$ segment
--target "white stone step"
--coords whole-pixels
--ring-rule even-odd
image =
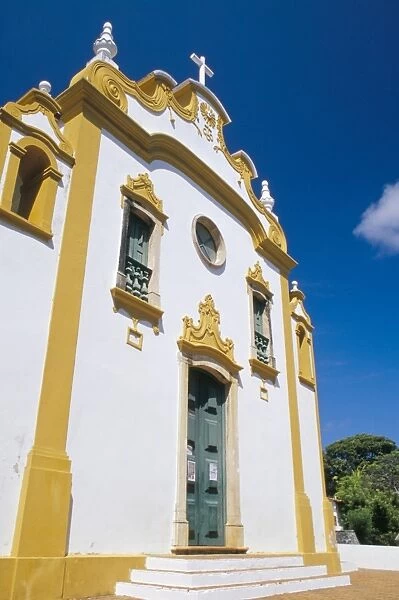
[[[301,578],[323,576],[327,574],[327,570],[325,566],[310,566],[308,567],[300,566],[298,567],[292,567],[257,569],[253,568],[247,569],[222,570],[207,572],[204,570],[200,572],[167,571],[153,570],[133,570],[131,573],[131,581],[134,583],[139,583],[170,586],[184,588],[195,588],[215,586],[222,586],[257,583],[263,581],[291,580]]]
[[[181,588],[170,586],[157,586],[149,584],[121,583],[116,584],[116,594],[128,596],[143,600],[254,600],[282,594],[350,585],[350,579],[348,575],[330,577],[297,579],[296,580],[273,582],[260,582],[250,585],[238,585],[197,589]]]
[[[234,557],[217,555],[213,558],[206,557],[202,558],[198,557],[194,558],[180,557],[148,556],[146,559],[146,568],[154,570],[167,571],[199,572],[206,571],[216,571],[244,569],[280,568],[284,567],[303,566],[303,561],[302,557],[295,555],[290,556],[288,555],[261,557],[254,556],[240,557]]]

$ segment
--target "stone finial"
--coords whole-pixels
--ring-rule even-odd
[[[273,210],[274,205],[275,201],[271,195],[270,193],[268,181],[263,179],[262,184],[262,192],[260,200],[267,211],[272,212]]]
[[[40,81],[39,86],[38,85],[40,91],[49,95],[50,95],[51,89],[51,85],[48,81],[42,80],[44,81]]]
[[[291,292],[297,292],[298,290],[298,281],[292,281],[292,285]]]
[[[117,64],[113,60],[117,53],[117,46],[113,39],[112,30],[112,26],[110,22],[104,23],[102,32],[99,38],[96,39],[93,45],[93,49],[95,56],[90,60],[88,64],[93,62],[97,60],[101,60],[109,63],[113,65],[114,67],[119,68]]]
[[[295,298],[303,302],[305,299],[305,295],[298,287],[298,282],[296,281],[292,281],[292,287],[290,291],[290,295],[291,301],[294,297]]]

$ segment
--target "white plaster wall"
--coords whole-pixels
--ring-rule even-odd
[[[341,561],[348,561],[355,564],[357,568],[384,570],[388,570],[399,571],[399,547],[391,546],[361,545],[347,544],[339,544],[337,545]]]
[[[130,117],[141,125],[149,134],[161,133],[173,137],[192,152],[221,177],[252,207],[252,203],[240,179],[239,173],[231,166],[222,152],[214,149],[218,145],[216,125],[212,130],[212,138],[208,140],[204,134],[205,121],[199,109],[198,114],[198,119],[196,123],[185,121],[172,111],[173,122],[168,109],[161,113],[149,112],[136,98],[128,97],[128,113]],[[210,104],[208,99],[197,92],[198,103],[204,102]],[[231,153],[237,152],[239,148],[231,148]],[[211,106],[213,111],[218,114],[216,106]],[[264,228],[268,229],[268,223],[264,220]],[[233,127],[233,124],[228,124],[227,127]]]
[[[40,112],[30,114],[22,114],[22,121],[44,132],[54,141],[57,146],[59,145],[60,141],[53,129],[51,125],[47,116]]]
[[[22,477],[27,454],[32,446],[44,358],[46,348],[49,319],[65,209],[70,168],[58,161],[58,168],[63,175],[63,180],[57,191],[53,223],[54,238],[48,242],[42,241],[0,217],[0,268],[3,283],[0,296],[0,377],[1,387],[0,422],[0,555],[7,555],[10,551]],[[0,194],[3,188],[8,158],[0,182]],[[14,131],[10,140],[15,142],[23,136]]]
[[[305,491],[309,498],[312,510],[316,551],[322,552],[326,551],[326,546],[323,507],[323,485],[321,469],[316,403],[317,399],[315,392],[309,387],[301,383],[296,376],[301,441]],[[299,371],[297,345],[297,337],[295,332],[296,322],[292,319],[292,336],[294,348],[295,364],[295,369],[297,375]]]
[[[246,544],[253,550],[296,551],[292,466],[279,277],[275,271],[265,265],[264,275],[270,282],[274,295],[273,318],[274,348],[280,375],[277,387],[270,386],[270,401],[266,403],[260,399],[260,380],[250,376],[248,363],[250,343],[249,306],[245,277],[247,271],[257,260],[249,235],[237,221],[189,180],[161,161],[146,165],[105,133],[102,138],[87,262],[68,439],[68,452],[72,460],[73,500],[69,552],[164,552],[170,549],[172,535],[171,528],[175,501],[178,404],[178,351],[176,342],[182,330],[182,317],[187,314],[197,319],[198,302],[210,292],[220,313],[222,335],[234,338],[236,359],[243,367],[238,401],[239,413],[242,512]],[[142,353],[126,344],[126,331],[131,322],[125,315],[113,313],[110,289],[115,285],[120,243],[122,218],[119,188],[129,174],[133,176],[149,170],[157,195],[164,201],[164,211],[170,216],[161,243],[160,287],[161,305],[164,312],[161,335],[155,336],[150,327],[140,324],[144,337]],[[227,255],[225,268],[216,273],[208,269],[198,257],[191,238],[191,223],[196,214],[204,214],[217,224],[225,240]]]

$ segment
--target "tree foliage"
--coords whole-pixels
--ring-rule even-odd
[[[343,439],[333,443],[326,447],[324,455],[327,495],[334,496],[337,488],[337,482],[344,477],[353,473],[359,468],[363,468],[366,465],[374,463],[380,456],[388,455],[398,449],[396,443],[388,438],[381,436],[376,436],[363,433]]]
[[[345,527],[354,530],[360,542],[366,544],[391,545],[395,544],[395,538],[399,530],[399,494],[389,489],[375,489],[372,482],[367,473],[367,469],[358,469],[350,475],[346,475],[338,481],[336,497],[342,501],[341,508],[341,514]]]
[[[391,453],[379,456],[375,461],[364,468],[364,473],[373,489],[380,490],[390,491],[399,495],[399,450],[396,450]]]

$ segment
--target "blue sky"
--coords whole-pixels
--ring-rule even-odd
[[[253,187],[260,192],[260,180],[267,178],[276,201],[275,209],[287,234],[290,253],[300,262],[291,279],[298,279],[316,328],[315,339],[323,444],[360,432],[386,435],[399,443],[399,403],[397,299],[399,295],[399,186],[393,186],[399,179],[399,54],[397,40],[399,4],[394,0],[281,0],[192,2],[170,1],[69,2],[60,5],[44,0],[22,5],[6,4],[2,11],[0,50],[3,62],[0,102],[14,100],[43,79],[51,81],[56,96],[92,56],[91,46],[106,20],[111,20],[119,52],[116,62],[131,79],[138,79],[156,68],[169,72],[179,82],[198,73],[189,56],[191,52],[205,55],[216,76],[207,83],[224,104],[233,122],[224,131],[231,152],[243,148],[254,160],[260,177]],[[360,224],[357,236],[352,232]]]

